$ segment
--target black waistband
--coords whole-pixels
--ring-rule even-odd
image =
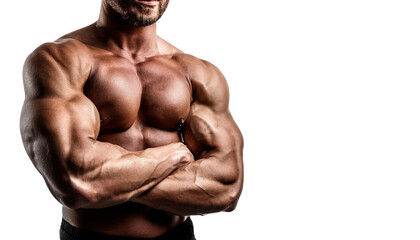
[[[139,240],[139,238],[116,237],[87,230],[80,229],[70,224],[63,219],[61,224],[60,233],[60,239],[63,240]],[[189,217],[185,222],[175,228],[170,230],[166,233],[159,237],[150,239],[151,240],[195,240],[193,225],[192,221]]]

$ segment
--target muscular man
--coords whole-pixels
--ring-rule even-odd
[[[234,210],[243,185],[242,136],[228,109],[228,89],[226,81],[220,71],[210,63],[183,53],[156,35],[156,23],[167,7],[169,0],[103,0],[98,22],[66,35],[54,42],[43,44],[30,55],[24,65],[24,84],[26,96],[21,117],[21,133],[25,148],[33,163],[43,177],[52,194],[63,206],[63,220],[60,232],[61,239],[145,239],[149,238],[166,239],[195,239],[189,215]]]

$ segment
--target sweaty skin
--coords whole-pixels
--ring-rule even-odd
[[[43,177],[52,194],[63,206],[63,218],[76,227],[122,237],[150,238],[159,236],[180,224],[190,215],[234,210],[239,198],[243,185],[242,136],[228,109],[228,88],[225,78],[215,66],[205,61],[183,53],[156,35],[156,24],[138,27],[128,26],[117,20],[107,1],[103,1],[99,20],[94,24],[66,35],[54,42],[41,45],[26,60],[23,73],[25,92],[25,100],[21,117],[21,133],[25,148],[33,163]]]

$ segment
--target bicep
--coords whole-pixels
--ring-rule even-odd
[[[235,123],[229,111],[215,113],[209,108],[203,105],[193,105],[185,126],[185,141],[187,145],[193,153],[198,161],[201,161],[200,165],[206,170],[206,174],[210,174],[210,177],[220,182],[227,183],[231,183],[235,182],[241,177],[243,167],[242,158],[243,140],[241,132]]]
[[[187,145],[197,159],[212,159],[212,161],[203,161],[203,164],[208,164],[213,165],[214,171],[222,177],[228,175],[231,171],[236,177],[243,169],[242,159],[243,139],[240,131],[229,111],[229,92],[228,85],[225,78],[218,68],[208,62],[200,60],[195,60],[190,69],[190,77],[193,87],[193,102],[191,106],[190,113],[186,121],[184,129],[185,141]]]
[[[76,96],[70,100],[65,100],[60,98],[54,97],[26,100],[22,109],[21,122],[21,131],[23,143],[28,154],[37,168],[44,176],[53,176],[54,171],[64,168],[68,165],[67,160],[80,149],[91,139],[96,139],[99,129],[98,115],[95,106],[82,96]]]
[[[29,55],[24,65],[23,74],[25,93],[25,100],[21,117],[21,131],[24,144],[29,155],[36,164],[47,158],[66,158],[77,141],[86,137],[94,138],[99,130],[98,114],[94,105],[83,93],[83,86],[87,80],[90,73],[89,56],[84,46],[80,42],[70,40],[44,44]]]
[[[191,105],[190,113],[186,122],[186,129],[185,133],[187,142],[190,139],[191,148],[196,156],[203,153],[207,152],[211,149],[215,149],[221,152],[236,148],[232,142],[242,141],[241,134],[232,117],[229,111],[229,90],[227,82],[220,70],[215,66],[207,61],[191,58],[190,60],[189,77],[191,81],[193,90],[193,101]]]

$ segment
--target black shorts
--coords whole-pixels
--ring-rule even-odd
[[[87,230],[80,229],[70,224],[63,219],[61,224],[60,233],[60,239],[63,240],[139,240],[139,238],[116,237]],[[185,222],[173,229],[169,231],[161,236],[150,239],[153,240],[195,240],[193,224],[189,217]]]

